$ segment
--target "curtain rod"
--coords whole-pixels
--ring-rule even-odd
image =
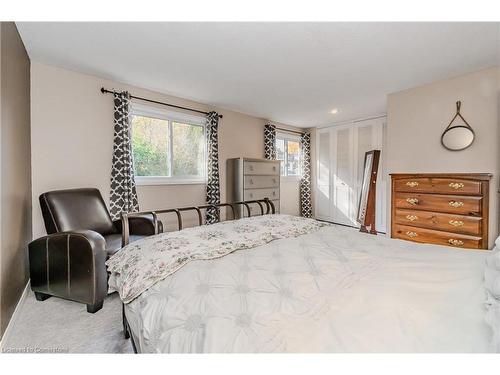
[[[209,112],[207,112],[199,110],[181,106],[171,104],[163,102],[153,100],[145,98],[132,95],[130,95],[131,98],[149,102],[157,104],[163,105],[180,109],[199,113],[203,114],[208,115]],[[102,94],[110,93],[111,94],[116,93],[116,91],[114,91],[108,90],[101,86],[101,90],[100,90]],[[219,118],[223,118],[223,115],[219,114]]]
[[[281,131],[293,133],[302,135],[307,133],[305,132],[301,132],[288,129],[276,127],[276,130],[280,130]]]

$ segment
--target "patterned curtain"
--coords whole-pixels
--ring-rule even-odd
[[[123,92],[119,93],[114,93],[114,137],[110,192],[110,212],[113,220],[119,219],[122,213],[136,212],[139,211],[139,207],[134,176],[131,145],[130,126],[129,111],[130,113],[130,96],[128,92]]]
[[[271,160],[275,160],[276,158],[276,127],[275,125],[267,124],[264,128],[264,157],[267,159]]]
[[[301,152],[301,166],[302,174],[300,182],[300,212],[301,216],[306,217],[312,217],[312,209],[311,186],[311,162],[310,139],[310,133],[303,133],[300,138]]]
[[[220,204],[220,188],[219,173],[218,150],[218,127],[219,115],[215,112],[210,112],[207,116],[206,132],[208,156],[207,175],[207,179],[206,200],[207,204]],[[206,224],[212,224],[220,221],[220,212],[219,208],[209,208],[206,212]]]

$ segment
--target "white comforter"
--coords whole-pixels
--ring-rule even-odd
[[[279,239],[258,247],[236,251],[219,259],[193,261],[150,288],[125,306],[127,318],[132,329],[135,342],[140,352],[487,352],[492,350],[490,329],[484,322],[484,302],[483,273],[485,252],[461,250],[429,245],[425,245],[362,234],[350,228],[331,226],[294,238]]]

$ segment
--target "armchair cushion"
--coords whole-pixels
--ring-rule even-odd
[[[129,220],[129,243],[145,237],[155,234],[154,223],[152,215],[142,215],[144,216],[130,217]],[[111,234],[105,236],[106,244],[106,250],[109,258],[122,248],[122,224],[121,220],[115,220],[113,223],[120,234]],[[158,232],[161,233],[163,229],[162,222],[158,219]]]
[[[106,242],[106,247],[105,247],[107,255],[108,258],[115,254],[116,252],[122,248],[122,235],[120,234],[112,234],[104,237],[104,238]],[[130,235],[129,240],[131,242],[132,242],[145,237],[146,236],[140,235]]]
[[[142,215],[140,216],[134,216],[128,218],[129,224],[129,229],[130,235],[136,235],[149,236],[155,234],[154,223],[152,215]],[[121,219],[113,221],[113,222],[118,232],[122,234],[122,223]],[[163,230],[162,222],[158,219],[158,233],[161,233]]]

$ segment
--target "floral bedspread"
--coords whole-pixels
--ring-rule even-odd
[[[311,219],[285,215],[272,215],[258,216],[232,221],[228,221],[211,225],[184,229],[180,231],[164,233],[136,241],[126,246],[109,259],[106,264],[110,273],[109,286],[110,291],[117,291],[124,303],[129,303],[148,289],[193,260],[206,260],[219,258],[238,250],[248,249],[263,245],[277,239],[293,237],[313,232],[328,224]]]

